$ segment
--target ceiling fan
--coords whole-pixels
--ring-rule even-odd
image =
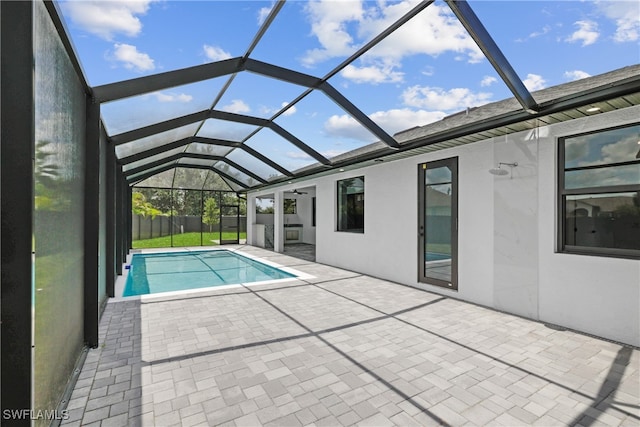
[[[295,189],[289,193],[299,195],[304,195],[308,193],[306,192],[302,192],[296,189]]]

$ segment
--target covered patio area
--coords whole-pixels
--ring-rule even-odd
[[[250,246],[238,245],[234,249],[307,273],[312,279],[224,290],[187,296],[141,300],[110,300],[100,322],[100,346],[89,351],[67,407],[70,417],[63,425],[238,425],[378,425],[636,425],[640,419],[639,398],[640,353],[636,349],[379,279]]]

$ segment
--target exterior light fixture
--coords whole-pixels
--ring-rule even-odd
[[[595,113],[601,111],[601,108],[593,105],[591,107],[586,110],[586,112],[591,113]]]

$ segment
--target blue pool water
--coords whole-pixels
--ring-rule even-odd
[[[436,261],[447,260],[451,259],[451,255],[433,252],[425,252],[425,261]]]
[[[295,277],[294,275],[227,250],[216,250],[214,251],[202,251],[171,253],[143,254],[133,254],[131,263],[123,294],[123,297],[219,286],[231,284],[247,283]]]

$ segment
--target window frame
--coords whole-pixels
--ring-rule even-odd
[[[335,230],[338,232],[343,232],[360,234],[364,234],[365,230],[364,222],[365,216],[364,207],[365,201],[364,197],[365,191],[365,175],[341,179],[336,181],[336,225]],[[340,191],[341,183],[345,181],[353,180],[355,179],[361,179],[363,191],[356,194],[362,194],[363,199],[362,202],[362,228],[341,228],[341,215],[340,217],[341,206]],[[348,215],[348,210],[345,214]]]
[[[640,192],[640,184],[608,185],[565,189],[565,172],[570,171],[585,170],[637,164],[640,166],[640,158],[631,161],[615,162],[604,164],[565,168],[565,140],[573,138],[601,133],[640,125],[639,122],[605,128],[592,131],[558,137],[557,142],[557,209],[557,253],[561,253],[633,259],[640,259],[640,250],[574,245],[567,245],[565,239],[567,214],[566,209],[568,196],[579,196],[633,192]]]

